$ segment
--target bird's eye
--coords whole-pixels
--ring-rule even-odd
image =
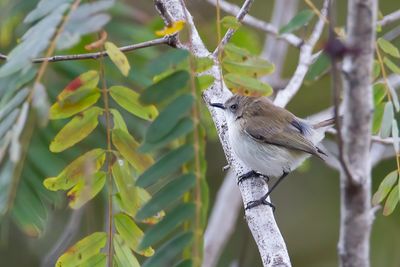
[[[232,111],[236,111],[238,107],[238,105],[236,104],[232,104],[230,107],[230,108]]]

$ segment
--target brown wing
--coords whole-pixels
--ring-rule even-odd
[[[263,107],[254,106],[254,110],[246,115],[246,120],[242,120],[244,131],[256,141],[273,145],[280,146],[312,154],[322,159],[322,158],[319,154],[319,149],[315,146],[310,141],[305,138],[304,134],[308,129],[292,114],[286,110],[275,106],[269,106],[267,111],[263,109],[262,114],[265,116],[260,116],[260,111]],[[280,116],[276,116],[276,112],[280,114]]]

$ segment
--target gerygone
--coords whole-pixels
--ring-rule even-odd
[[[239,95],[234,95],[224,103],[210,103],[210,105],[224,110],[228,128],[229,142],[234,152],[252,171],[239,177],[239,182],[250,177],[265,177],[268,181],[270,177],[280,177],[277,181],[261,199],[249,202],[245,208],[248,209],[263,204],[271,206],[274,210],[274,206],[266,200],[270,194],[288,173],[296,168],[307,158],[311,155],[313,155],[321,159],[326,155],[317,145],[322,141],[327,127],[334,123],[333,119],[327,120],[316,124],[312,124],[305,120],[297,117],[285,109],[274,105],[267,97],[251,97]]]

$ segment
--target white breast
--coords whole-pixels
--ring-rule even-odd
[[[232,148],[235,153],[246,165],[252,169],[270,177],[280,177],[285,172],[290,172],[299,166],[304,160],[310,156],[310,154],[287,149],[279,146],[265,144],[258,142],[239,129],[239,123],[234,122],[229,124],[228,130],[229,136],[229,140]],[[321,137],[316,137],[314,137],[319,142]]]

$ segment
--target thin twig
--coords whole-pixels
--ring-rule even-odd
[[[382,27],[390,24],[397,21],[398,20],[400,20],[400,10],[398,10],[385,16],[384,17],[384,18],[377,22],[377,25]]]
[[[299,63],[296,69],[294,74],[290,80],[287,86],[283,90],[279,91],[274,101],[274,104],[282,107],[286,105],[289,101],[297,92],[300,88],[302,84],[306,74],[313,59],[313,55],[312,51],[314,47],[321,35],[323,30],[324,24],[324,17],[326,16],[329,3],[329,0],[325,0],[321,12],[322,16],[319,17],[319,19],[315,25],[310,37],[307,42],[302,45],[300,50]]]
[[[217,47],[213,53],[213,56],[216,57],[220,54],[219,53],[223,48],[229,41],[232,37],[234,33],[235,33],[237,29],[230,28],[226,33]],[[255,0],[246,0],[240,9],[241,10],[237,13],[236,18],[238,22],[242,22],[243,19],[249,11],[251,6],[254,1]]]
[[[292,33],[279,35],[279,29],[273,25],[267,22],[261,20],[250,15],[246,15],[243,20],[243,23],[272,35],[279,39],[283,40],[295,47],[300,47],[303,42],[303,40]],[[220,8],[227,13],[235,15],[239,13],[240,7],[234,4],[228,2],[224,0],[218,0]],[[207,2],[213,5],[217,5],[217,0],[207,0]]]
[[[58,55],[50,57],[37,58],[32,60],[33,63],[52,62],[64,61],[79,60],[93,59],[97,59],[103,56],[107,57],[108,55],[106,51],[102,51],[100,52],[90,53],[70,55]],[[119,47],[120,51],[124,52],[128,52],[140,49],[158,45],[165,44],[170,46],[175,47],[176,41],[176,36],[167,36],[165,37],[156,39],[135,44]],[[5,60],[7,59],[7,56],[3,54],[0,54],[0,59]]]

